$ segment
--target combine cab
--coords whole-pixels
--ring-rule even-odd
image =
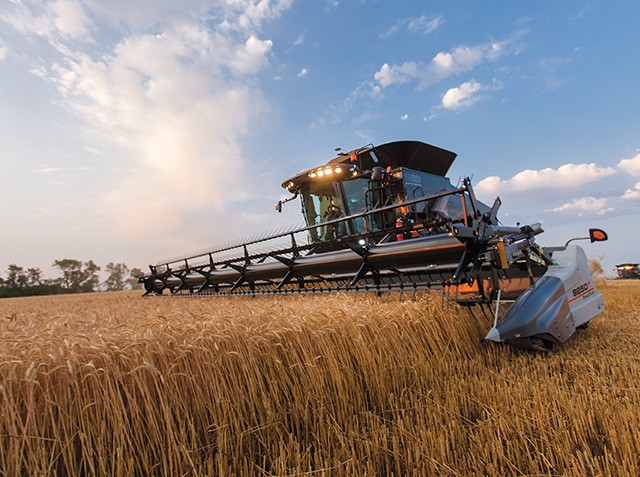
[[[456,157],[455,153],[417,141],[400,141],[341,153],[326,164],[300,173],[281,184],[293,196],[278,203],[276,209],[281,212],[284,203],[300,198],[306,226],[161,261],[150,267],[151,273],[141,278],[148,296],[168,293],[173,296],[314,293],[343,291],[410,292],[435,289],[463,305],[495,305],[496,321],[486,337],[490,340],[510,342],[520,347],[545,349],[555,342],[565,342],[578,326],[583,326],[604,309],[603,299],[593,285],[582,249],[572,246],[541,249],[533,238],[543,231],[540,224],[511,227],[500,225],[497,218],[500,199],[489,206],[476,199],[469,178],[456,187],[445,176]],[[591,241],[607,239],[603,231],[591,229]],[[501,320],[497,321],[498,307],[509,308]]]

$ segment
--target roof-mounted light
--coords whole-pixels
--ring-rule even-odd
[[[312,170],[308,173],[308,177],[312,179],[318,178],[335,174],[341,174],[348,173],[352,172],[354,176],[358,175],[358,171],[356,165],[349,166],[342,165],[338,166],[323,166]]]

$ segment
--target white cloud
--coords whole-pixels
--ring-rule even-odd
[[[57,30],[64,36],[76,39],[89,37],[89,29],[91,22],[84,9],[80,3],[74,0],[57,0],[47,5],[47,10]]]
[[[439,28],[444,24],[444,18],[441,16],[433,16],[421,15],[421,16],[413,18],[399,20],[393,25],[383,34],[382,33],[381,38],[387,38],[393,35],[405,27],[409,32],[414,33],[428,34],[433,32]]]
[[[274,19],[290,6],[292,0],[227,0],[213,4],[204,0],[171,1],[155,0],[101,2],[97,0],[57,0],[44,5],[34,2],[14,3],[11,9],[0,14],[0,19],[24,36],[40,36],[51,43],[52,58],[36,60],[30,67],[34,74],[58,87],[63,106],[85,120],[92,137],[104,141],[98,146],[103,155],[119,166],[119,176],[107,184],[103,204],[93,204],[95,214],[106,218],[114,231],[137,237],[150,230],[163,230],[159,241],[179,236],[187,221],[214,213],[228,203],[233,192],[244,178],[243,172],[249,163],[242,156],[241,143],[254,121],[263,116],[269,106],[252,77],[267,65],[273,41],[259,37],[263,22]],[[115,43],[93,42],[87,51],[77,39],[89,40],[119,31],[121,36]],[[63,172],[53,166],[32,172]],[[101,31],[106,22],[111,31]]]
[[[382,88],[397,84],[403,84],[413,81],[417,81],[419,89],[423,89],[450,76],[470,71],[486,60],[493,61],[504,55],[518,52],[515,42],[520,33],[511,38],[500,42],[490,42],[471,47],[467,46],[459,46],[448,52],[439,52],[428,63],[424,64],[413,61],[408,61],[398,65],[390,65],[386,63],[374,74],[374,78]]]
[[[431,33],[437,29],[444,24],[444,19],[442,16],[432,17],[423,15],[417,18],[411,19],[407,22],[407,26],[408,30],[412,32],[427,33]]]
[[[264,63],[259,53],[267,51],[263,43],[250,37],[244,45],[236,45],[235,54],[225,59],[225,52],[231,51],[226,42],[216,46],[217,40],[201,31],[189,28],[157,35],[143,35],[127,39],[118,46],[113,55],[94,61],[84,55],[58,69],[59,83],[71,108],[97,123],[98,127],[109,130],[119,145],[126,148],[141,168],[140,172],[131,174],[107,195],[106,211],[114,211],[113,220],[130,233],[136,234],[145,229],[179,227],[179,217],[184,218],[192,210],[220,208],[244,166],[238,140],[247,131],[249,123],[265,110],[266,105],[260,92],[222,75],[218,61],[222,57],[237,74],[254,72]]]
[[[393,84],[404,84],[418,77],[420,73],[418,64],[414,62],[406,62],[401,65],[394,65],[392,66],[386,63],[381,67],[379,71],[375,73],[374,77],[380,86],[384,88]]]
[[[40,15],[31,12],[27,7],[20,3],[13,3],[10,7],[4,4],[0,19],[2,22],[8,25],[19,33],[24,34],[33,34],[41,36],[49,36],[54,28],[53,23],[44,14]]]
[[[343,100],[329,106],[325,112],[309,126],[313,129],[324,128],[327,124],[340,124],[343,118],[348,112],[352,110],[357,103],[362,100],[372,100],[379,101],[384,97],[379,87],[368,82],[364,82],[357,87],[348,97]],[[368,118],[372,117],[370,111],[363,114]],[[357,118],[353,122],[360,122]]]
[[[129,0],[111,0],[107,2],[103,0],[84,0],[86,6],[95,16],[114,26],[124,25],[128,28],[137,31],[163,24],[164,26],[197,14],[197,12],[207,12],[207,0],[189,0],[181,2],[176,2],[172,0],[137,0],[133,2]]]
[[[232,9],[237,15],[237,20],[233,21],[246,30],[259,29],[263,22],[277,18],[283,13],[290,8],[294,0],[226,0],[226,10]]]
[[[475,188],[478,193],[493,197],[497,194],[504,194],[517,195],[535,190],[576,188],[616,173],[615,168],[607,167],[600,167],[593,163],[585,164],[577,164],[567,163],[556,169],[546,168],[539,170],[528,169],[518,173],[509,179],[503,179],[498,176],[491,176],[484,179],[477,184]]]
[[[640,153],[634,157],[630,159],[625,159],[621,160],[618,164],[618,168],[622,169],[624,171],[633,176],[640,176]]]
[[[243,74],[256,74],[267,62],[267,55],[271,49],[273,44],[271,40],[261,40],[251,35],[244,44],[240,46],[236,49],[235,56],[231,63],[232,68],[237,72]]]
[[[303,45],[306,39],[306,36],[303,32],[302,34],[298,35],[293,44],[293,46],[299,46]]]
[[[477,94],[482,90],[482,85],[474,80],[466,82],[457,87],[449,89],[444,95],[442,99],[442,108],[450,110],[455,110],[469,107],[476,103],[481,97]]]
[[[402,116],[401,114],[401,118],[400,116],[401,121],[407,121],[409,119],[409,115],[407,114],[403,114]]]
[[[137,0],[133,3],[129,0],[84,0],[89,9],[97,15],[115,25],[123,24],[130,28],[138,30],[178,23],[197,17],[203,20],[215,23],[215,19],[225,19],[215,26],[226,33],[230,31],[259,32],[264,22],[276,19],[291,6],[294,0],[220,0],[213,2],[209,0],[184,0],[178,2],[174,0]]]
[[[607,207],[607,198],[583,197],[574,200],[568,203],[563,204],[562,206],[547,210],[547,212],[576,214],[581,217],[585,213],[593,213],[597,215],[604,215],[613,212],[615,208]]]
[[[456,48],[450,52],[440,52],[433,58],[429,67],[429,73],[433,76],[436,81],[454,74],[469,71],[482,62],[485,57],[488,57],[488,53],[493,51],[485,45],[484,46],[472,47],[461,46]]]
[[[640,199],[640,182],[639,182],[635,184],[635,186],[631,189],[627,189],[623,195],[623,199],[631,200]]]
[[[0,15],[0,21],[4,22],[20,33],[26,35],[34,35],[46,38],[56,46],[61,47],[60,42],[66,39],[76,39],[90,40],[89,30],[93,24],[83,6],[75,0],[56,0],[48,3],[32,2],[12,2],[11,7],[3,7],[3,11]]]
[[[308,74],[308,70],[307,68],[303,68],[297,73],[298,78],[302,78],[307,76]]]

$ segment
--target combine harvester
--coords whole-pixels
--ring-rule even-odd
[[[533,238],[543,231],[539,223],[522,226],[503,226],[498,221],[499,197],[490,207],[477,200],[469,179],[462,180],[459,187],[454,187],[445,176],[456,157],[455,153],[417,141],[400,141],[343,152],[325,165],[301,172],[281,184],[293,196],[277,203],[279,213],[285,203],[300,197],[306,226],[259,237],[160,261],[150,267],[151,273],[140,278],[148,295],[192,296],[315,293],[354,291],[414,293],[418,290],[436,290],[463,305],[495,305],[495,322],[485,338],[498,342],[508,342],[518,347],[547,350],[555,343],[565,342],[573,333],[604,310],[604,300],[592,282],[584,250],[574,245],[541,248]],[[593,242],[608,239],[604,231],[591,228],[588,238]]]

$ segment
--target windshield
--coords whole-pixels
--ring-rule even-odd
[[[381,205],[368,203],[367,198],[371,199],[371,194],[367,195],[370,190],[370,186],[369,179],[363,178],[359,178],[352,180],[342,182],[349,215],[354,215],[359,214]],[[379,225],[375,219],[380,219],[376,213],[376,217],[369,216],[365,217],[360,217],[352,220],[350,225],[353,229],[353,233],[360,234],[365,233],[365,221],[368,220],[368,230],[379,230]]]
[[[335,183],[319,181],[316,181],[309,184],[302,192],[302,200],[304,217],[308,226],[316,225],[337,219],[346,215],[341,202],[336,192]],[[334,240],[339,237],[346,235],[346,224],[340,223],[331,225],[313,228],[309,231],[310,239],[312,243]]]
[[[367,207],[365,196],[368,186],[368,179],[362,178],[358,178],[353,180],[345,181],[342,183],[344,190],[349,215],[359,214],[365,211]]]

